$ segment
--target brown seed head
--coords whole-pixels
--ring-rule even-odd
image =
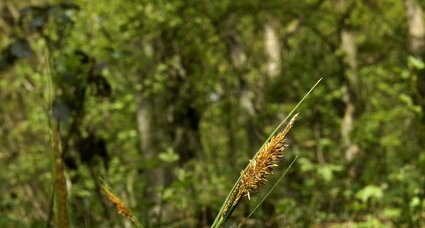
[[[272,137],[261,149],[257,156],[253,158],[245,169],[241,174],[240,180],[236,184],[236,186],[226,201],[222,214],[225,215],[229,212],[231,208],[235,207],[244,195],[250,199],[250,193],[258,192],[266,182],[268,176],[272,173],[273,169],[277,166],[279,161],[284,155],[283,151],[287,146],[285,142],[286,135],[293,125],[298,114],[295,114],[283,130],[277,135]]]
[[[258,192],[262,188],[266,182],[269,175],[272,174],[274,168],[278,166],[278,162],[284,155],[283,151],[287,146],[285,143],[286,139],[286,135],[292,126],[294,122],[297,115],[295,115],[281,132],[277,135],[272,137],[269,142],[267,142],[254,159],[250,161],[246,169],[241,174],[242,176],[237,195],[246,195],[250,200],[250,193]]]
[[[112,203],[113,203],[118,213],[125,217],[126,217],[132,221],[134,221],[134,219],[133,215],[128,207],[123,203],[121,199],[117,196],[110,190],[106,187],[107,186],[102,185],[102,189],[107,199]]]

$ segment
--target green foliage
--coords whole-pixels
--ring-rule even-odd
[[[403,226],[422,227],[425,223],[425,144],[424,61],[423,56],[409,49],[409,32],[404,1],[393,0],[377,1],[324,1],[316,0],[294,1],[237,1],[223,0],[211,2],[190,0],[146,1],[113,0],[105,1],[76,0],[71,2],[14,0],[0,2],[0,64],[0,165],[4,171],[0,175],[0,227],[45,227],[49,218],[53,179],[51,153],[51,99],[54,94],[54,109],[59,116],[70,207],[70,222],[75,227],[99,227],[125,226],[127,222],[113,212],[113,207],[105,203],[96,184],[98,176],[105,179],[146,227],[199,227],[211,225],[228,191],[263,140],[294,106],[317,79],[323,77],[323,82],[300,108],[300,119],[291,134],[289,155],[296,154],[300,157],[288,174],[283,187],[278,187],[250,219],[245,219],[254,206],[255,202],[242,202],[231,221],[262,227],[354,226],[359,227]],[[349,54],[342,46],[342,32],[353,34],[356,52],[354,69],[347,61]],[[279,46],[273,57],[268,52],[266,30],[267,25],[272,29]],[[277,66],[277,73],[268,72],[270,61]],[[288,164],[292,156],[287,156],[282,164]],[[349,104],[354,108],[350,119]],[[423,1],[417,1],[423,10]]]

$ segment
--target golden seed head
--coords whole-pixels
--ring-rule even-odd
[[[102,185],[102,189],[105,194],[106,198],[112,203],[113,203],[118,213],[125,217],[126,217],[132,221],[134,221],[134,219],[133,215],[130,210],[122,201],[122,200],[106,187]]]
[[[241,183],[238,191],[239,195],[246,195],[250,200],[250,194],[259,191],[263,187],[266,182],[269,175],[273,173],[273,169],[278,166],[278,162],[284,155],[283,151],[287,146],[285,143],[286,139],[286,135],[292,126],[294,122],[297,115],[295,115],[282,131],[277,135],[272,137],[269,142],[267,142],[254,159],[250,161],[246,169],[242,172]]]
[[[250,194],[260,190],[266,182],[269,175],[272,174],[274,168],[278,166],[278,162],[284,155],[283,151],[289,145],[285,144],[287,134],[293,125],[298,114],[295,114],[286,126],[280,133],[273,137],[262,147],[258,153],[249,163],[245,170],[241,172],[240,180],[236,184],[225,204],[222,215],[226,215],[232,207],[238,204],[243,195],[250,199]]]

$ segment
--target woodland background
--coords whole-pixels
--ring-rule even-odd
[[[130,223],[115,213],[113,206],[104,199],[96,182],[98,177],[103,178],[132,209],[145,227],[202,227],[210,225],[230,189],[249,160],[276,126],[320,77],[323,81],[299,109],[300,117],[290,135],[287,153],[276,173],[280,174],[298,154],[298,159],[281,184],[250,219],[245,218],[263,194],[243,201],[232,217],[233,224],[242,221],[252,227],[372,227],[387,226],[424,227],[425,221],[425,2],[421,0],[274,0],[264,1],[222,0],[218,1],[192,0],[124,0],[92,1],[2,0],[0,6],[0,227],[47,227],[53,190],[52,109],[59,117],[63,155],[69,192],[71,224],[75,227],[129,227]]]

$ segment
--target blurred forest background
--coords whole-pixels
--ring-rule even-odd
[[[300,116],[289,136],[290,146],[276,173],[281,173],[298,154],[298,159],[281,184],[250,219],[245,218],[261,198],[262,193],[240,204],[228,225],[242,221],[252,227],[377,227],[386,226],[425,227],[425,1],[421,0],[250,0],[203,1],[199,0],[122,0],[92,1],[2,0],[0,6],[0,227],[45,227],[51,214],[51,198],[53,190],[52,109],[51,100],[54,95],[53,110],[58,114],[68,190],[71,224],[75,227],[131,227],[130,223],[115,213],[114,206],[104,199],[96,182],[99,176],[129,205],[145,227],[205,227],[211,224],[228,192],[249,160],[276,126],[320,77],[325,78],[299,110]],[[278,175],[268,182],[273,183]]]

